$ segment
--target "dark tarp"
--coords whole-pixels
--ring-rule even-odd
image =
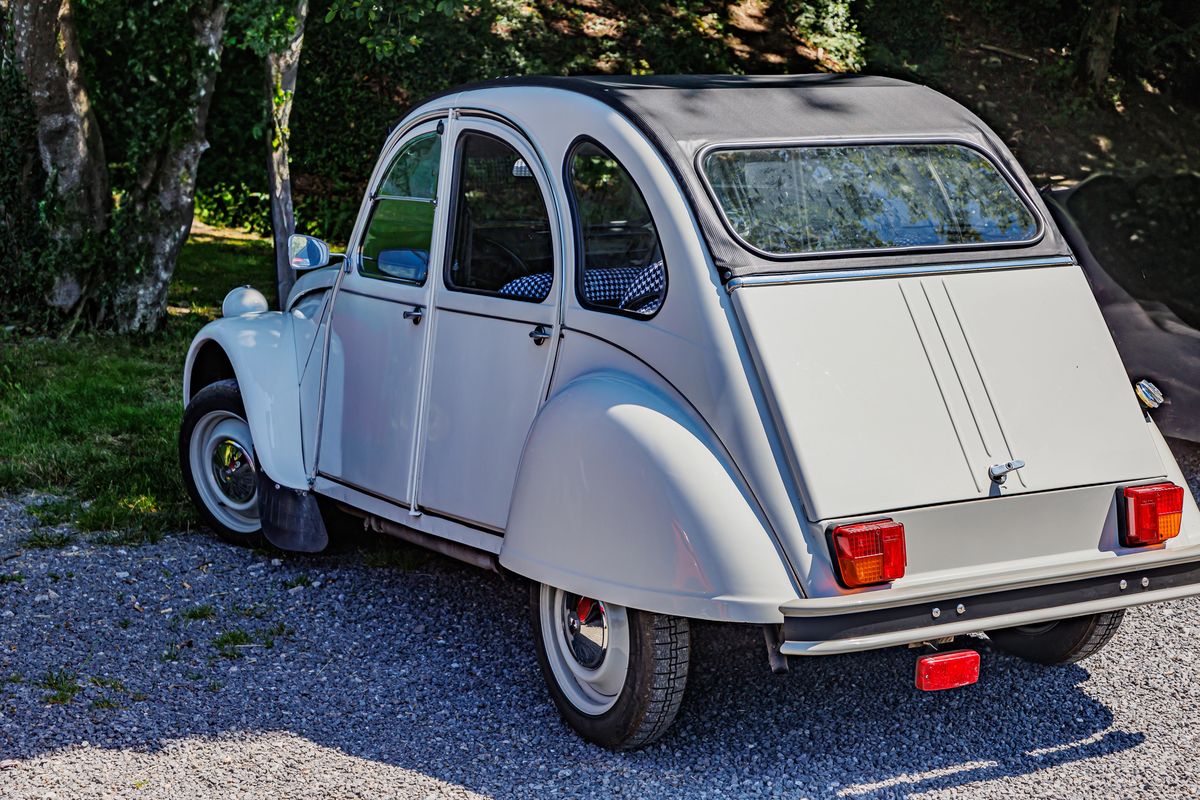
[[[996,135],[967,108],[924,86],[882,77],[827,75],[790,76],[527,77],[503,79],[460,87],[452,93],[501,86],[535,86],[580,92],[608,104],[642,130],[670,164],[697,217],[722,278],[817,269],[866,267],[1065,255],[1070,253],[1021,167]],[[796,140],[890,139],[962,140],[983,150],[1000,166],[1036,213],[1044,233],[1029,244],[915,249],[890,253],[771,258],[756,254],[741,244],[725,224],[697,171],[696,154],[710,144]]]

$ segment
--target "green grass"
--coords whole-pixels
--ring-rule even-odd
[[[84,530],[111,530],[127,532],[112,538],[111,544],[129,545],[153,540],[153,534],[185,528],[195,523],[178,471],[176,438],[181,413],[182,369],[189,342],[198,329],[217,316],[223,295],[234,286],[252,283],[271,297],[274,293],[270,242],[222,236],[194,235],[184,248],[168,298],[171,311],[164,331],[149,337],[126,337],[109,334],[81,335],[68,339],[0,337],[0,493],[34,490],[63,497],[34,508],[34,514],[47,524],[73,518]]]
[[[0,585],[23,582],[26,579],[22,573],[16,572],[18,573],[4,574],[0,574]]]
[[[233,659],[240,658],[242,654],[239,649],[257,643],[254,637],[240,628],[235,628],[219,635],[212,640],[212,645],[222,657]]]
[[[67,546],[71,541],[71,535],[65,532],[47,531],[36,530],[23,540],[23,544],[27,547],[34,549],[58,549]]]
[[[196,621],[212,619],[216,616],[216,610],[214,606],[210,604],[201,604],[183,611],[181,615],[185,620]]]
[[[41,687],[51,692],[43,698],[48,704],[68,704],[83,688],[78,682],[76,674],[64,668],[56,670],[49,670],[37,684]]]
[[[285,589],[289,589],[297,587],[301,587],[310,588],[313,584],[312,578],[305,574],[299,574],[301,575],[284,580],[282,585]]]

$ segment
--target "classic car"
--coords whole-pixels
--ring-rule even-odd
[[[917,687],[933,691],[974,683],[979,671],[981,632],[997,647],[1042,663],[1072,663],[1111,640],[1127,607],[1200,593],[1200,513],[1164,440],[1138,400],[1076,258],[1025,174],[995,134],[959,104],[925,87],[879,77],[708,77],[509,78],[445,92],[414,108],[388,135],[344,256],[304,235],[290,241],[292,265],[304,272],[279,313],[253,288],[232,290],[220,318],[198,333],[186,359],[179,453],[186,485],[206,523],[230,542],[268,541],[285,550],[320,551],[329,541],[324,514],[354,514],[366,527],[529,581],[534,646],[554,704],[577,733],[608,748],[635,748],[661,737],[675,717],[687,682],[692,619],[761,626],[770,668],[785,672],[791,658],[913,645]]]

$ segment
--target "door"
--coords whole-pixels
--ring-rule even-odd
[[[437,292],[417,495],[420,508],[487,528],[501,531],[506,524],[515,477],[527,435],[543,397],[558,336],[558,302],[561,280],[561,247],[546,178],[530,148],[508,127],[480,120],[468,120],[457,133],[454,156],[454,183],[448,217],[447,252]]]
[[[438,189],[442,162],[442,123],[429,122],[406,135],[378,175],[352,246],[348,269],[334,301],[318,469],[323,475],[402,504],[411,504],[416,424],[429,331],[430,263],[440,263],[441,246]]]

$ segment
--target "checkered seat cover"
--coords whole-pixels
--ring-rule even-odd
[[[662,304],[666,286],[666,277],[664,262],[659,260],[639,270],[637,275],[625,291],[619,303],[619,308],[643,314],[653,314]]]
[[[584,282],[583,293],[586,300],[593,303],[614,304],[619,308],[651,315],[661,306],[666,280],[663,262],[659,261],[645,267],[630,267],[586,269],[583,276]],[[500,295],[539,302],[546,298],[552,287],[553,277],[551,273],[536,273],[511,280],[498,291]]]
[[[546,272],[527,275],[513,280],[504,285],[499,291],[501,295],[540,302],[547,297],[551,289],[553,281],[553,273]]]

